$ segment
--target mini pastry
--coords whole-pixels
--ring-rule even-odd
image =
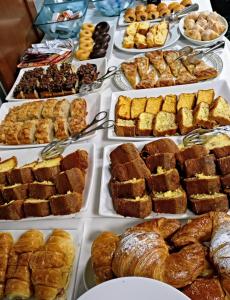
[[[145,36],[138,33],[137,33],[134,38],[134,43],[137,49],[143,49],[147,48],[146,36],[145,38]]]
[[[159,15],[160,17],[169,16],[171,13],[169,9],[163,9],[159,11]]]
[[[178,6],[179,5],[181,5],[177,2],[173,2],[168,5],[168,9],[172,12],[174,8]]]
[[[36,143],[42,144],[46,143],[50,143],[53,139],[53,123],[51,119],[42,119],[38,121],[37,128],[34,136],[35,136]]]
[[[148,4],[146,7],[146,11],[147,13],[152,12],[157,10],[157,5],[153,4]]]
[[[139,22],[148,20],[148,13],[145,11],[140,11],[136,12],[136,21],[138,21]]]
[[[127,27],[126,31],[126,35],[136,36],[135,35],[137,32],[137,28],[138,30],[139,23],[135,22],[131,24]]]
[[[159,18],[159,13],[156,9],[156,11],[148,12],[148,20],[153,20]]]
[[[164,10],[167,9],[168,9],[168,8],[167,4],[162,2],[163,3],[158,4],[157,6],[157,10],[160,11],[164,9]]]
[[[141,22],[138,27],[137,32],[138,33],[144,35],[146,35],[148,31],[150,26],[149,22]]]
[[[183,5],[180,5],[176,7],[172,10],[174,12],[172,13],[176,13],[179,12],[185,8]]]
[[[210,29],[209,29],[205,31],[201,34],[201,39],[204,41],[209,41],[215,39],[219,37],[218,33],[217,33],[214,31]]]
[[[137,21],[136,20],[135,8],[128,8],[125,13],[124,17],[125,21],[125,22],[129,23]]]
[[[192,1],[190,0],[182,0],[180,4],[186,7],[192,5]]]
[[[146,7],[143,5],[137,5],[136,8],[136,13],[141,11],[143,11],[141,12],[146,11]]]
[[[122,44],[124,48],[134,48],[134,36],[130,36],[132,35],[128,36],[125,36],[123,40],[123,43]]]
[[[192,39],[196,40],[200,40],[201,42],[202,38],[200,32],[197,30],[196,30],[190,29],[192,30],[187,30],[185,31],[185,35]]]

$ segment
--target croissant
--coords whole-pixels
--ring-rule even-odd
[[[114,276],[112,270],[112,261],[115,249],[116,249],[118,241],[119,241],[119,236],[111,232],[103,232],[103,233],[99,235],[93,243],[92,245],[91,252],[92,266],[95,272],[97,284],[102,282],[113,278]]]
[[[201,34],[201,37],[203,41],[207,41],[215,39],[219,37],[218,33],[217,33],[214,31],[210,29],[209,29],[205,31]]]
[[[192,29],[191,30],[187,30],[185,31],[185,35],[191,38],[192,39],[197,40],[201,40],[201,35],[199,31],[200,30],[196,30]]]
[[[13,299],[17,298],[22,299],[29,299],[32,295],[30,275],[29,266],[29,262],[32,252],[36,250],[42,246],[44,242],[43,235],[40,231],[36,230],[29,230],[23,234],[15,244],[11,251],[8,262],[8,267],[6,277],[7,278],[5,290],[5,294],[9,299]]]
[[[6,277],[6,273],[9,255],[10,252],[13,245],[13,239],[10,233],[1,233],[0,231],[0,299],[2,299],[4,295],[5,281]]]
[[[66,289],[68,285],[68,280],[69,276],[73,263],[75,253],[75,249],[71,235],[67,231],[57,229],[52,232],[44,246],[40,247],[38,250],[33,253],[30,259],[30,268],[33,276],[31,276],[35,294],[35,298],[38,300],[53,300],[60,295],[64,295]]]

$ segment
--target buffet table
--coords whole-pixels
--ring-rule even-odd
[[[113,230],[119,232],[122,228],[127,227],[131,224],[137,223],[136,219],[126,218],[107,218],[99,216],[98,211],[100,195],[103,150],[104,146],[117,143],[107,139],[107,130],[102,131],[98,131],[96,136],[92,139],[88,140],[87,143],[94,143],[96,147],[96,156],[95,160],[96,168],[93,179],[93,183],[87,211],[79,213],[74,219],[63,218],[65,219],[51,220],[28,221],[25,219],[18,222],[0,222],[1,230],[7,229],[9,230],[29,228],[54,228],[58,227],[63,228],[78,228],[79,224],[84,224],[84,231],[82,231],[82,240],[81,249],[77,251],[81,251],[76,279],[76,284],[73,299],[75,299],[85,292],[85,288],[83,282],[83,274],[85,266],[90,256],[90,249],[92,241],[99,232],[105,230]],[[101,110],[105,110],[108,111],[110,107],[111,93],[118,91],[112,79],[110,79],[104,83],[103,89],[100,93],[101,97]],[[216,80],[224,79],[230,83],[229,73],[230,59],[230,42],[225,38],[226,44],[225,49],[218,52],[223,60],[223,70],[220,76]],[[117,17],[102,17],[96,10],[89,7],[85,20],[94,23],[99,22],[103,20],[113,22],[116,24],[118,19]],[[108,62],[108,66],[118,66],[121,62],[130,58],[131,56],[114,48],[112,56]],[[211,10],[211,5],[209,0],[196,0],[192,1],[199,3],[200,10]],[[182,46],[185,42],[182,37],[177,43],[177,45]],[[24,150],[25,155],[31,151],[29,148]]]

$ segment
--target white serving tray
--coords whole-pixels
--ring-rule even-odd
[[[73,66],[73,68],[77,68],[81,66],[82,65],[86,65],[87,63],[91,64],[95,64],[99,73],[99,77],[103,76],[106,72],[107,68],[107,60],[105,56],[104,58],[94,59],[83,61],[79,61],[73,60],[72,64]],[[6,98],[7,101],[19,101],[38,100],[45,100],[48,98],[32,99],[18,99],[14,98],[13,93],[15,88],[20,81],[23,75],[26,71],[36,69],[33,67],[29,68],[25,68],[21,69],[15,82],[11,89]],[[59,96],[61,97],[53,97],[57,99],[67,98],[68,96],[62,97],[64,96]],[[50,66],[41,66],[43,67],[38,67],[41,68],[46,69]],[[75,96],[78,95],[80,94],[76,94]],[[49,99],[52,98],[51,96]],[[97,90],[94,91],[97,92]]]
[[[86,211],[89,203],[89,198],[91,193],[92,183],[94,177],[95,167],[95,145],[91,143],[84,143],[80,144],[73,144],[66,148],[62,156],[64,157],[69,154],[79,149],[85,150],[88,152],[89,162],[89,166],[86,173],[85,184],[85,188],[83,194],[83,203],[80,212]],[[18,164],[19,167],[32,162],[40,158],[40,153],[41,149],[37,148],[32,149],[23,149],[7,151],[0,151],[0,157],[2,161],[11,157],[14,156],[17,158]],[[77,217],[79,213],[74,213],[74,214],[54,216],[55,215],[51,215],[44,217],[30,217],[21,219],[16,221],[22,222],[23,221],[30,221],[28,222],[39,220],[44,221],[42,220],[52,219],[52,220],[72,218]],[[15,220],[0,220],[0,222],[11,222]]]
[[[132,90],[112,93],[111,105],[109,112],[109,119],[114,121],[115,117],[115,107],[119,96],[124,95],[122,96],[127,96],[132,98],[145,97],[157,97],[161,95],[163,96],[167,95],[172,94],[178,95],[182,93],[196,93],[198,90],[213,89],[215,90],[215,97],[221,96],[230,103],[230,88],[225,80],[218,80],[211,82],[204,82],[195,84],[187,85],[183,85],[152,89]],[[153,136],[143,136],[129,137],[117,136],[115,133],[114,128],[108,128],[108,139],[115,140],[137,141],[152,140],[156,138]]]
[[[100,111],[101,105],[101,98],[100,94],[96,93],[92,94],[91,94],[83,96],[83,97],[86,101],[87,105],[87,111],[88,113],[86,117],[86,123],[89,124]],[[11,102],[3,103],[1,107],[0,108],[0,123],[3,121],[10,109],[16,106],[19,106],[23,104],[31,102],[30,100],[26,100],[28,101],[23,101]],[[48,144],[27,144],[13,145],[1,144],[0,142],[0,149],[13,149],[32,148],[43,147],[47,145]],[[97,132],[98,131],[95,131],[86,136],[81,138],[79,141],[80,142],[87,140],[96,136]],[[73,95],[65,97],[60,97],[54,98],[59,100],[61,99],[65,99],[69,101],[70,102],[79,97],[75,96],[77,95]],[[41,101],[37,99],[36,101]]]
[[[71,234],[76,249],[75,253],[75,257],[72,269],[72,271],[70,275],[70,279],[66,294],[67,295],[67,299],[71,300],[75,300],[76,298],[76,294],[77,290],[76,285],[76,279],[79,260],[81,249],[82,239],[84,232],[84,224],[79,224],[77,228],[66,228],[62,229],[64,230]],[[0,231],[2,232],[6,232],[11,233],[14,239],[14,242],[16,242],[20,236],[28,230],[32,228],[28,227],[28,229],[2,230]],[[56,226],[54,226],[52,230],[51,227],[43,229],[36,228],[39,230],[44,234],[45,241],[47,240],[48,236],[52,233],[53,229],[58,228],[60,227]],[[29,298],[32,300],[35,298]]]
[[[125,35],[125,31],[127,30],[117,31],[115,35],[115,40],[114,45],[121,51],[126,52],[131,54],[134,53],[144,53],[156,50],[160,50],[170,46],[174,44],[180,38],[180,34],[178,26],[171,25],[173,26],[170,26],[168,35],[166,41],[164,45],[160,47],[148,48],[144,49],[130,48],[124,48],[123,45],[123,39]]]
[[[107,49],[105,57],[106,57],[109,62],[110,57],[111,59],[113,48],[115,35],[116,29],[116,24],[115,26],[114,22],[107,22],[110,26],[110,28],[108,34],[109,34],[111,38],[109,42],[108,49]],[[75,55],[74,54],[74,58],[73,61],[80,62],[80,61],[80,60],[77,59]],[[90,62],[94,60],[92,59],[87,60]],[[83,64],[84,61],[81,61]],[[93,24],[95,25],[98,23]],[[78,50],[78,45],[77,48]],[[95,58],[94,61],[96,60]]]
[[[113,207],[112,199],[110,194],[109,191],[108,185],[111,177],[110,166],[110,159],[109,155],[116,147],[120,145],[121,144],[112,144],[114,145],[109,145],[104,148],[103,159],[102,175],[101,186],[100,198],[99,209],[99,215],[108,217],[121,218],[125,218],[125,217],[118,214],[116,212]],[[171,219],[184,219],[191,218],[195,216],[191,211],[187,209],[186,213],[180,214],[170,214],[156,213],[152,212],[146,219],[158,218],[163,217]],[[134,143],[134,145],[138,148],[139,152],[144,146],[147,142],[140,142],[138,143]],[[180,144],[181,140],[181,138],[177,138],[175,136],[172,140],[178,144]],[[154,140],[158,139],[160,138],[154,138],[156,139]]]

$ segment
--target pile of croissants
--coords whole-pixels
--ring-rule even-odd
[[[91,250],[91,260],[97,283],[99,283],[117,277],[134,276],[147,277],[162,281],[175,287],[180,289],[192,299],[225,299],[230,296],[230,217],[226,213],[218,212],[211,212],[194,219],[183,225],[177,220],[161,218],[139,224],[127,229],[120,235],[110,232],[103,232],[94,240]],[[198,298],[193,295],[197,294]]]

